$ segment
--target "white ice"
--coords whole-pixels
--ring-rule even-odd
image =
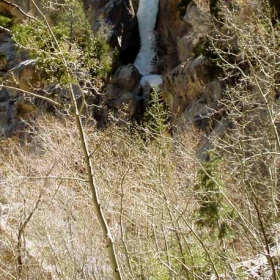
[[[160,87],[160,86],[162,83],[162,76],[160,75],[153,74],[155,75],[147,75],[143,76],[140,82],[141,86],[144,86],[147,82],[154,90],[158,91]]]
[[[140,0],[137,15],[139,26],[139,30],[141,43],[141,47],[139,52],[134,63],[139,72],[143,75],[149,75],[153,70],[153,62],[156,58],[156,41],[154,31],[155,26],[157,18],[159,7],[159,0]]]

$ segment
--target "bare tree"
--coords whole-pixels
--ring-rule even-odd
[[[271,249],[275,244],[277,238],[273,233],[273,226],[277,221],[279,210],[279,153],[280,149],[279,132],[280,109],[279,104],[280,69],[279,42],[279,23],[275,23],[268,2],[264,1],[253,3],[245,1],[239,5],[228,5],[224,0],[220,8],[220,20],[216,20],[214,35],[209,37],[213,53],[217,56],[216,62],[223,70],[222,81],[226,88],[224,95],[220,102],[221,110],[227,114],[220,114],[219,122],[228,121],[229,125],[227,132],[223,137],[217,137],[214,144],[219,155],[226,161],[224,181],[231,186],[235,185],[237,192],[234,199],[234,203],[247,218],[242,226],[248,239],[249,245],[252,249],[262,253],[267,256],[273,279],[278,279],[274,262],[271,253]]]

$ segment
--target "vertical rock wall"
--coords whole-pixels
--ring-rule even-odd
[[[210,17],[210,13],[201,9],[191,1],[187,6],[184,14],[179,13],[178,1],[160,0],[160,12],[157,26],[158,44],[160,59],[159,65],[163,76],[163,93],[172,113],[174,122],[178,124],[179,121],[183,115],[190,123],[194,120],[204,118],[208,113],[208,102],[212,102],[211,96],[219,96],[221,93],[221,87],[215,79],[209,77],[209,70],[210,62],[207,57],[197,53],[197,49],[200,45],[202,40],[211,30]],[[200,127],[205,127],[205,123],[201,124],[197,122]]]
[[[99,0],[95,1],[91,0],[83,0],[86,13],[94,33],[100,32],[107,36],[111,47],[115,48],[119,51],[120,63],[123,64],[133,63],[140,48],[140,42],[137,19],[135,14],[135,10],[138,6],[139,1],[123,0],[116,1],[114,0]]]

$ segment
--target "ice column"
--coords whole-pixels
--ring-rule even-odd
[[[162,83],[161,75],[149,75],[153,70],[153,63],[156,58],[156,41],[154,31],[155,26],[157,18],[159,7],[159,0],[140,0],[137,15],[139,26],[139,30],[141,43],[141,47],[134,64],[138,70],[143,76],[141,84],[149,83],[151,85],[158,85]]]

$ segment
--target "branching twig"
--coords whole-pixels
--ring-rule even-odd
[[[0,85],[0,89],[5,88],[18,91],[29,95],[33,97],[35,97],[43,100],[46,101],[51,104],[55,106],[62,107],[63,105],[49,98],[35,93],[18,88],[17,87],[9,86],[2,84]]]
[[[33,16],[29,14],[28,14],[24,11],[23,11],[21,7],[15,4],[10,2],[11,1],[4,0],[0,0],[4,3],[9,6],[14,8],[18,11],[23,15],[28,18],[33,19],[31,20],[35,20],[37,19]]]
[[[10,34],[11,34],[11,30],[4,27],[0,25],[0,31]]]
[[[113,272],[113,276],[115,280],[121,280],[122,278],[117,259],[114,242],[102,208],[100,202],[98,194],[97,185],[95,181],[95,177],[92,164],[85,133],[80,114],[74,91],[72,85],[68,86],[70,94],[70,98],[74,109],[74,113],[77,127],[79,134],[81,146],[86,164],[87,168],[88,181],[92,194],[92,198],[93,204],[95,211],[97,217],[103,234],[107,249],[111,267]],[[41,15],[54,42],[59,51],[65,72],[67,76],[70,80],[76,77],[70,68],[67,62],[60,45],[46,17],[42,12],[37,5],[34,0],[32,0],[33,5],[35,6],[39,13]]]

